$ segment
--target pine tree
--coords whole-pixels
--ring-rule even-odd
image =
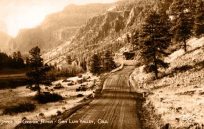
[[[39,47],[38,46],[33,48],[29,51],[30,57],[31,55],[30,61],[30,65],[31,63],[32,68],[37,69],[43,66],[43,60],[40,53],[41,51]]]
[[[66,56],[66,62],[70,65],[71,65],[73,60],[72,59],[70,55]]]
[[[140,33],[141,49],[141,56],[146,66],[148,72],[154,72],[155,74],[155,78],[158,79],[159,67],[166,68],[168,67],[168,64],[163,61],[163,57],[169,54],[164,51],[168,48],[171,41],[171,35],[169,31],[170,25],[169,17],[166,14],[166,12],[162,12],[158,13],[154,11],[155,12],[150,13],[150,14],[147,18],[142,28],[142,32]]]
[[[23,68],[25,66],[24,61],[23,59],[20,51],[18,51],[17,54],[17,67],[19,68]]]
[[[26,67],[30,67],[30,62],[29,57],[26,57],[25,61],[26,63]]]
[[[12,64],[13,66],[11,67],[16,68],[18,69],[19,68],[23,68],[25,66],[24,61],[20,52],[19,50],[18,52],[14,52],[13,55],[12,62],[13,60]]]
[[[81,60],[80,63],[81,68],[85,71],[87,71],[87,62],[85,58]]]
[[[197,4],[196,6],[197,0],[187,0],[189,11],[191,13],[191,17],[193,21],[195,20],[194,15],[196,12],[196,8]]]
[[[191,37],[192,33],[192,26],[191,21],[188,20],[188,16],[182,13],[181,15],[180,13],[180,18],[177,19],[176,24],[173,28],[174,38],[177,42],[181,42],[182,43],[181,45],[185,51],[186,53],[187,49],[187,40]]]
[[[115,67],[116,69],[116,65],[110,51],[106,51],[104,57],[104,61],[103,65],[105,65],[103,67],[104,71],[110,71],[114,69]]]
[[[91,58],[90,63],[90,72],[94,74],[99,74],[101,71],[101,67],[100,56],[99,58],[98,54],[94,54]]]
[[[196,9],[195,14],[195,20],[194,25],[195,23],[194,28],[194,35],[198,37],[202,35],[203,33],[204,35],[204,1],[200,0],[197,0],[196,4],[196,8],[195,11]]]
[[[36,47],[32,48],[29,52],[31,56],[29,60],[32,69],[33,70],[27,73],[26,74],[29,79],[29,84],[30,82],[29,87],[30,89],[38,92],[38,94],[41,94],[41,91],[40,84],[49,85],[51,83],[46,76],[46,74],[50,69],[51,68],[47,65],[44,65],[43,63],[43,59],[41,57],[40,52],[40,48]]]
[[[131,41],[130,41],[133,47],[133,51],[138,50],[140,45],[139,44],[139,31],[137,30],[132,34],[131,39]]]
[[[171,7],[170,11],[173,16],[173,27],[171,28],[172,32],[174,35],[174,40],[181,43],[181,45],[185,51],[186,53],[187,49],[187,41],[191,36],[192,35],[193,23],[194,19],[192,13],[194,8],[192,7],[191,6],[188,0],[187,1],[181,0],[174,0],[174,1]]]
[[[0,69],[7,68],[15,68],[13,65],[13,58],[9,56],[5,53],[0,52]]]

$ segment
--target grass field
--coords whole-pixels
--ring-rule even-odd
[[[3,76],[6,75],[13,75],[24,74],[28,71],[30,70],[27,68],[23,68],[25,69],[0,69],[0,78],[2,74]]]
[[[13,89],[0,89],[0,123],[0,128],[9,128],[7,129],[13,128],[25,117],[30,120],[34,120],[47,119],[60,113],[62,113],[79,104],[84,100],[88,98],[85,97],[92,95],[94,89],[98,87],[99,83],[100,83],[98,77],[90,75],[83,74],[83,78],[84,77],[88,76],[86,80],[83,80],[83,82],[80,82],[82,78],[77,77],[67,78],[71,81],[76,82],[71,85],[70,86],[69,81],[61,80],[56,81],[50,86],[51,87],[41,86],[42,90],[42,92],[49,92],[58,94],[62,96],[63,100],[56,102],[49,103],[43,104],[37,102],[34,98],[36,92],[34,92],[24,86],[15,88]],[[30,112],[25,112],[17,114],[11,115],[7,114],[3,114],[3,111],[6,109],[16,105],[22,104],[23,103],[31,103],[35,105],[36,107],[34,111]],[[87,88],[86,89],[85,91],[75,91],[82,85]],[[1,123],[3,121],[11,121],[14,123],[10,124],[6,123]],[[61,84],[62,88],[57,88],[55,87],[60,84]]]
[[[27,69],[17,69],[19,70],[15,69],[1,69],[0,72],[0,89],[15,88],[19,86],[25,85],[27,84],[27,80],[26,75],[25,73],[29,70]]]
[[[26,74],[11,74],[7,75],[0,75],[0,89],[15,88],[19,86],[26,85],[27,83],[27,79],[25,75]]]

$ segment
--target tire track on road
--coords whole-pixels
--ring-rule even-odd
[[[89,105],[78,111],[69,118],[65,119],[80,120],[80,119],[87,120],[91,120],[95,122],[95,125],[94,123],[90,123],[86,124],[80,123],[71,124],[71,123],[62,124],[58,124],[55,129],[141,129],[137,114],[136,104],[136,100],[134,95],[131,90],[128,82],[129,80],[129,75],[130,73],[133,69],[133,67],[124,67],[124,69],[115,73],[113,73],[107,78],[105,83],[104,84],[104,88],[102,92],[102,96],[101,97],[96,99],[89,104]],[[101,124],[96,122],[100,119],[106,121],[108,121],[108,123],[103,123]]]

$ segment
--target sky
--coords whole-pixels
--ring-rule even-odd
[[[3,31],[14,37],[16,36],[20,29],[27,28],[31,28],[36,26],[40,24],[47,15],[56,12],[63,10],[63,8],[69,4],[79,4],[98,3],[109,3],[117,1],[115,0],[0,0],[0,31]]]

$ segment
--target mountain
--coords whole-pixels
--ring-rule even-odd
[[[5,33],[0,31],[0,44],[1,48],[0,46],[0,51],[3,51],[4,52],[9,50],[9,39],[10,41],[11,37]]]
[[[51,51],[43,55],[47,63],[62,65],[66,62],[66,56],[68,55],[79,62],[85,60],[95,53],[103,54],[104,50],[109,50],[113,52],[117,51],[124,46],[128,44],[127,35],[135,31],[133,30],[139,29],[144,22],[146,14],[150,12],[152,9],[156,9],[160,6],[164,6],[158,4],[158,0],[130,0],[128,1],[121,1],[111,8],[104,13],[94,17],[90,18],[86,24],[79,29],[79,30],[70,42],[64,42],[62,46],[59,46]],[[164,7],[168,9],[168,6]]]
[[[85,24],[88,19],[92,17],[105,12],[105,10],[106,10],[112,6],[112,4],[90,4],[88,5],[69,5],[65,7],[63,11],[56,13],[50,15],[46,17],[42,24],[35,28],[29,29],[25,29],[21,30],[17,36],[12,41],[13,46],[14,46],[13,50],[19,50],[23,52],[27,52],[28,51],[33,47],[37,45],[43,50],[46,51],[59,45],[65,42],[70,40],[74,36],[76,32],[81,26]]]

